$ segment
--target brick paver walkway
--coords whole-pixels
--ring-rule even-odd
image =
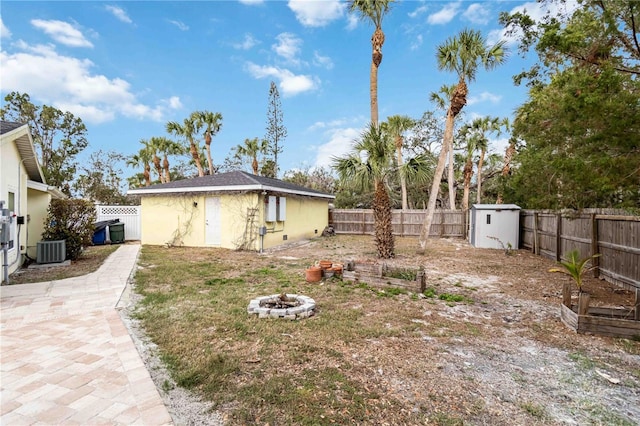
[[[123,245],[107,259],[97,271],[85,276],[49,282],[0,287],[1,302],[0,367],[0,425],[45,424],[90,424],[155,425],[172,424],[172,420],[117,311],[116,307],[136,262],[140,245]]]

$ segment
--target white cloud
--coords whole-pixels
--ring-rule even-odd
[[[357,26],[358,22],[358,18],[356,15],[352,14],[348,14],[347,17],[347,24],[346,29],[350,31],[355,29]]]
[[[85,38],[81,32],[70,24],[66,22],[55,20],[48,20],[34,19],[30,21],[33,26],[41,30],[58,42],[65,45],[75,47],[93,47],[93,44]]]
[[[133,22],[126,12],[121,8],[117,6],[105,5],[105,9],[112,14],[119,20],[125,23],[132,24]]]
[[[11,37],[11,33],[10,31],[4,24],[1,17],[0,18],[0,38],[9,38]]]
[[[168,20],[168,22],[175,26],[182,31],[187,31],[189,30],[189,26],[184,23],[180,21],[174,20]]]
[[[436,25],[441,25],[449,23],[454,18],[458,11],[460,7],[460,3],[450,3],[445,5],[441,10],[428,16],[427,21],[429,24]]]
[[[472,96],[467,100],[467,105],[471,105],[482,102],[489,102],[495,104],[499,102],[502,98],[502,96],[493,94],[485,91],[481,93],[477,96]]]
[[[579,3],[574,1],[570,1],[565,3],[545,3],[529,2],[515,7],[508,13],[513,14],[519,12],[527,14],[535,21],[540,22],[544,16],[548,13],[554,17],[560,14],[571,13],[580,7]],[[521,31],[516,31],[512,34],[508,34],[508,29],[502,28],[490,31],[487,37],[487,41],[488,45],[492,45],[500,41],[504,41],[508,45],[516,44],[521,35]]]
[[[258,5],[264,3],[264,0],[238,0],[240,3],[251,6],[254,5]]]
[[[248,33],[246,33],[242,42],[232,44],[232,46],[236,49],[244,50],[248,50],[260,43],[260,41],[254,38],[252,34]]]
[[[33,98],[61,109],[69,111],[77,115],[87,122],[97,123],[111,120],[120,115],[143,120],[147,119],[162,121],[164,113],[168,108],[175,109],[181,106],[179,98],[175,97],[160,101],[157,106],[144,105],[134,95],[128,82],[120,78],[110,78],[93,72],[94,63],[89,60],[60,55],[55,50],[54,45],[29,45],[20,40],[14,46],[22,51],[10,54],[0,51],[0,66],[3,76],[3,90],[29,93]]]
[[[302,25],[310,27],[322,27],[343,16],[347,4],[337,0],[326,0],[322,1],[312,0],[289,0],[288,6],[294,13],[297,19]]]
[[[292,96],[317,89],[319,85],[318,77],[305,75],[297,75],[286,69],[272,66],[261,66],[251,62],[247,62],[245,69],[255,78],[260,79],[270,77],[279,81],[279,87],[284,97]]]
[[[428,9],[426,5],[421,5],[423,6],[420,6],[413,11],[409,13],[408,12],[408,16],[411,18],[414,18],[426,12]]]
[[[420,33],[419,35],[417,35],[415,40],[411,43],[410,49],[413,50],[417,50],[423,43],[423,37]]]
[[[272,50],[277,54],[282,57],[292,62],[297,62],[296,57],[301,52],[301,48],[303,41],[299,38],[294,35],[295,34],[285,32],[277,35],[276,37],[277,43],[272,45]]]
[[[316,157],[314,167],[329,167],[332,165],[334,157],[341,157],[348,153],[351,149],[355,140],[360,136],[362,129],[350,127],[348,128],[342,128],[332,129],[324,133],[329,139],[327,142],[318,146],[316,152]]]
[[[489,21],[490,12],[488,8],[485,7],[489,5],[486,4],[475,3],[468,6],[468,7],[463,14],[464,18],[475,24],[482,25],[486,25]]]
[[[333,62],[330,57],[326,56],[322,56],[318,51],[314,51],[314,58],[313,63],[317,66],[326,68],[328,70],[332,69],[334,66]]]

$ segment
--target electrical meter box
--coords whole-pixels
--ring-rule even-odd
[[[278,197],[277,207],[276,212],[276,220],[279,221],[285,221],[286,219],[286,198],[284,197]]]
[[[266,203],[265,204],[265,222],[275,222],[277,219],[277,196],[269,196],[265,198]]]

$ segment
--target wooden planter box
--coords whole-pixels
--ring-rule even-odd
[[[421,293],[425,291],[426,287],[426,275],[423,270],[416,270],[416,280],[408,280],[386,276],[394,271],[385,264],[362,264],[356,265],[355,262],[346,262],[346,268],[343,272],[343,280],[351,281],[355,283],[363,282],[371,286],[385,288],[391,287],[402,288],[415,293]]]
[[[563,302],[561,306],[561,319],[564,324],[578,333],[587,333],[620,338],[636,339],[640,338],[640,290],[636,290],[635,306],[629,309],[623,308],[613,308],[589,307],[590,297],[588,294],[580,294],[577,305],[571,305],[571,285],[567,283],[563,288]]]

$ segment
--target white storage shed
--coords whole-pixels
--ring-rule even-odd
[[[519,244],[519,225],[520,207],[514,204],[473,204],[471,210],[470,233],[470,242],[472,246],[479,248],[484,248],[505,249],[510,248],[517,249]]]

